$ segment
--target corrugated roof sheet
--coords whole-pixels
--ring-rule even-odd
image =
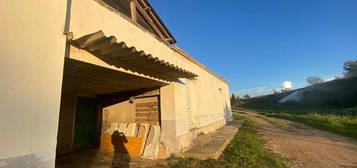
[[[137,50],[134,46],[127,46],[124,41],[119,41],[116,37],[112,36],[107,37],[101,30],[100,31],[86,35],[77,39],[71,40],[71,44],[79,48],[86,50],[104,60],[109,63],[119,67],[153,77],[169,81],[175,81],[179,78],[193,78],[199,76],[194,73],[184,69],[166,61],[160,59],[156,57],[141,50]]]

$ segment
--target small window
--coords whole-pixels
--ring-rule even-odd
[[[131,17],[130,7],[129,2],[129,0],[103,0],[104,2],[113,8],[125,15],[129,17]]]

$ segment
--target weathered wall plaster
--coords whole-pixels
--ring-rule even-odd
[[[115,123],[114,122],[119,124],[122,123],[134,123],[135,121],[135,104],[129,102],[131,101],[128,100],[103,108],[103,117],[102,130],[104,131],[108,129],[110,127],[111,123]]]
[[[63,66],[65,51],[66,40],[63,34],[65,23],[67,0],[61,0],[52,1],[44,0],[30,1],[26,0],[2,0],[0,3],[0,18],[2,25],[0,28],[0,60],[1,64],[0,69],[0,77],[1,81],[0,86],[0,112],[0,159],[3,167],[54,167],[60,100]]]

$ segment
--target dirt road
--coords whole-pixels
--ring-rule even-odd
[[[338,167],[351,168],[357,168],[357,141],[338,135],[312,128],[303,124],[285,120],[272,118],[248,112],[241,112],[242,115],[255,121],[256,121],[261,128],[261,133],[264,138],[268,140],[267,149],[280,154],[290,159],[291,163],[290,167],[295,168],[334,168]]]

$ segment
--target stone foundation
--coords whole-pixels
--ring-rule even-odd
[[[207,134],[215,131],[220,128],[224,127],[226,124],[226,120],[224,119],[217,121],[199,128],[191,129],[189,133],[179,136],[176,139],[177,145],[176,143],[177,151],[179,152],[183,152],[187,150],[191,147],[192,143],[192,140],[196,138],[199,134]]]
[[[182,135],[178,137],[177,138],[177,147],[180,153],[181,152],[182,152],[186,150],[190,147],[192,139],[192,133],[189,132],[189,133]]]
[[[212,132],[226,125],[226,121],[227,120],[223,119],[212,123],[199,128],[195,128],[190,130],[193,140],[196,136],[197,138],[197,135],[202,134],[207,134]]]

